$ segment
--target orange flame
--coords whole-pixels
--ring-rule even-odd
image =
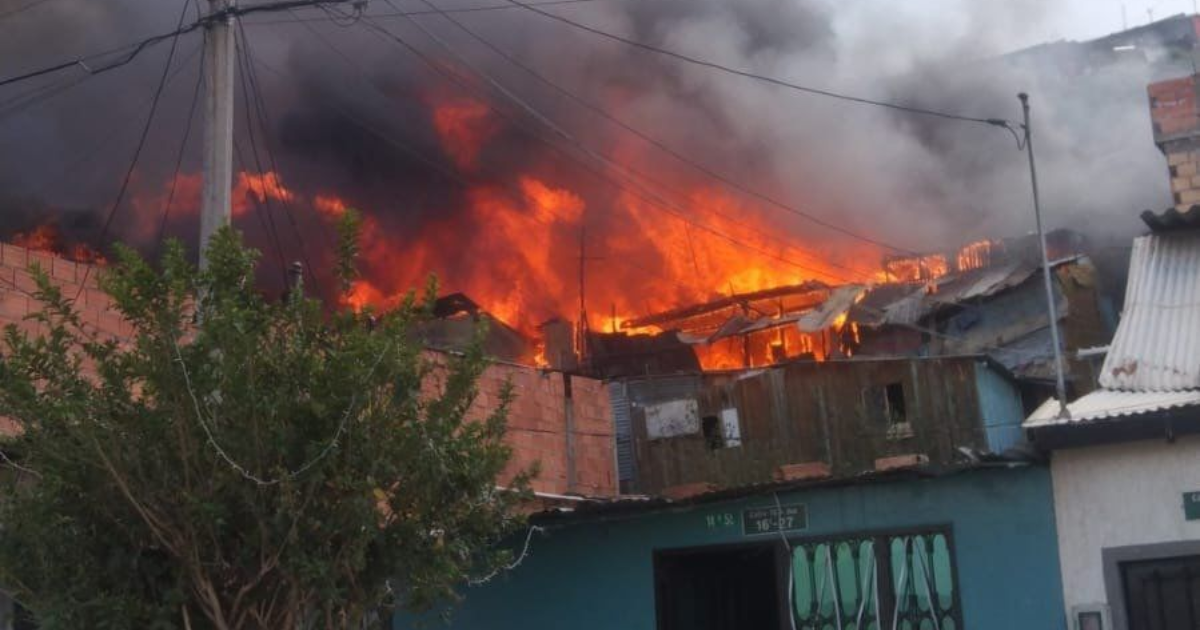
[[[432,115],[432,121],[442,143],[444,149],[454,160],[459,167],[465,170],[473,169],[484,145],[499,129],[489,115],[488,106],[483,102],[464,97],[443,102],[435,106]]]

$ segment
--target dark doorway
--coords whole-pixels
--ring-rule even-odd
[[[1129,630],[1200,630],[1200,555],[1174,558],[1122,563],[1121,568]]]
[[[659,553],[656,557],[655,566],[658,620],[658,630],[780,630],[781,611],[779,555],[774,547],[769,545],[749,546]]]

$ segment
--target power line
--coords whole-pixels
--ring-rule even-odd
[[[249,194],[255,207],[257,215],[267,235],[273,242],[281,273],[286,287],[288,280],[288,268],[273,216],[272,196],[268,189],[271,184],[267,179],[257,148],[250,105],[251,96],[244,71],[237,73],[241,82],[246,128],[246,136],[250,142],[253,165],[248,164],[242,156],[241,146],[235,138],[233,143],[236,157],[244,170],[252,165],[261,177],[261,202],[256,194]],[[279,185],[276,173],[270,173],[275,185]],[[245,55],[238,55],[239,66]]]
[[[173,31],[148,38],[132,44],[108,51],[74,59],[21,74],[0,79],[0,87],[47,75],[71,68],[77,67],[84,70],[90,76],[98,75],[126,65],[151,46],[169,39],[175,41],[178,36],[194,31],[204,25],[202,20],[185,27],[181,26]],[[88,62],[93,61],[120,52],[128,51],[121,59],[96,68],[91,67]]]
[[[39,196],[50,186],[59,182],[66,176],[75,171],[79,166],[92,159],[103,150],[110,150],[114,139],[119,134],[132,127],[135,120],[131,118],[124,125],[112,125],[107,133],[97,142],[87,149],[78,153],[78,157],[57,173],[55,177],[45,180],[31,191],[32,195]],[[197,46],[185,56],[167,79],[168,86],[186,68],[189,61],[200,53],[202,46]],[[153,100],[153,95],[149,95],[140,105],[149,105]]]
[[[151,129],[161,96],[166,86],[182,29],[177,27],[176,34],[171,38],[171,43],[163,69],[152,99],[147,117],[130,163],[127,169],[116,197],[108,212],[102,227],[97,249],[103,248],[114,219],[126,193],[134,171]],[[96,265],[87,265],[74,299],[78,300],[86,285],[92,269]],[[183,5],[179,18],[179,25],[183,24],[190,0],[184,0]]]
[[[859,240],[891,250],[912,255],[916,253],[905,248],[882,241],[845,228],[759,192],[692,159],[661,141],[619,119],[608,112],[535,70],[444,11],[437,11],[446,19],[454,23],[474,39],[545,85],[586,109],[598,115],[672,157],[740,192],[780,209],[804,218],[818,225]]]
[[[146,38],[142,40],[103,52],[72,59],[20,74],[0,79],[0,87],[59,72],[68,69],[78,67],[93,76],[104,73],[128,64],[144,51],[156,44],[199,29],[213,22],[257,13],[285,11],[295,8],[324,5],[342,4],[354,0],[287,0],[278,2],[245,6],[232,6],[211,13],[184,27],[182,20],[175,30]],[[120,59],[97,68],[88,63],[116,53],[126,53]]]
[[[410,22],[437,42],[451,54],[479,75],[509,99],[576,149],[630,180],[634,187],[620,183],[604,173],[585,165],[574,156],[534,132],[529,133],[553,150],[573,160],[590,173],[618,189],[631,194],[653,207],[672,215],[684,222],[736,245],[820,276],[831,277],[848,282],[849,278],[824,270],[819,270],[795,261],[774,252],[743,241],[722,231],[688,217],[686,210],[636,182],[631,174],[618,164],[587,147],[532,106],[453,51],[446,43],[410,18]],[[364,23],[401,44],[420,58],[433,69],[469,92],[477,92],[474,87],[445,71],[410,44],[390,31],[368,19],[364,19]],[[486,102],[486,95],[484,105],[490,110],[529,132],[523,125]],[[640,178],[651,180],[646,176],[639,173]],[[821,261],[822,265],[835,266],[828,263]]]
[[[500,11],[518,8],[508,4],[453,8],[437,10],[417,10],[364,14],[365,17],[380,18],[387,18],[436,14],[442,11],[450,13],[474,13]],[[306,18],[295,16],[290,19],[259,20],[248,23],[252,26],[263,25],[290,24],[310,22],[337,22],[341,17],[327,15],[323,17],[317,16]],[[596,2],[601,0],[550,0],[539,2],[530,2],[531,6],[545,6],[568,5]]]
[[[205,59],[203,55],[201,55],[197,71],[197,78],[185,125],[183,138],[182,138],[176,160],[170,188],[160,222],[155,247],[161,249],[164,239],[172,204],[175,196],[178,181],[185,152],[194,122],[195,114],[204,82]]]
[[[254,57],[250,42],[239,20],[237,29],[243,46],[242,50],[245,72],[259,119],[259,128],[263,135],[263,145],[269,165],[278,183],[280,171],[271,144],[271,125],[253,61]],[[321,288],[302,233],[294,217],[290,200],[285,198],[281,200],[283,204],[284,214],[291,228],[299,246],[301,258],[309,271],[309,275],[317,292],[321,294]],[[316,214],[315,207],[309,202],[310,209]]]
[[[455,171],[435,160],[424,155],[418,150],[382,131],[330,99],[328,103],[341,115],[362,130],[398,149],[450,181],[466,188],[475,185]],[[373,84],[367,75],[352,58],[335,46],[316,29],[309,25],[305,25],[317,38],[337,56],[354,68],[359,76],[376,94],[386,98],[382,91]],[[649,274],[658,275],[661,271],[644,267],[631,259],[620,257],[614,257],[605,260],[614,261]],[[686,291],[710,290],[710,287],[684,285],[673,278],[659,276],[666,282]],[[965,339],[948,333],[914,325],[909,327],[936,336],[948,339]],[[521,191],[506,183],[501,190],[513,200],[519,203],[522,195]],[[283,72],[252,55],[250,60],[278,76],[284,76]],[[1023,351],[996,346],[983,346],[982,350],[995,350],[999,352],[1023,355]],[[528,217],[538,222],[548,225],[553,225],[547,221],[534,217]],[[959,304],[960,307],[971,308],[971,305]],[[877,309],[869,309],[880,313]]]
[[[327,103],[336,111],[360,129],[395,148],[429,168],[449,181],[465,189],[469,189],[477,184],[463,177],[451,168],[428,156],[404,142],[393,137],[365,121],[357,115],[330,99]],[[320,32],[306,24],[322,43],[356,70],[360,79],[382,98],[387,98],[380,89],[375,86],[356,62],[326,39]],[[661,271],[644,267],[630,259],[618,257],[610,259],[647,274],[658,275]],[[500,189],[508,197],[519,204],[522,198],[522,192],[506,180],[500,180],[505,182]],[[712,287],[687,286],[671,278],[660,276],[665,281],[687,292],[708,290]],[[257,64],[279,76],[283,76],[282,71],[274,68],[261,59],[253,59]],[[548,226],[552,224],[537,217],[524,216]]]
[[[33,0],[33,1],[19,7],[0,13],[0,20],[4,20],[36,7],[49,1],[50,0]]]
[[[587,32],[634,47],[676,59],[687,63],[757,80],[806,93],[860,104],[880,107],[902,112],[951,120],[984,124],[994,126],[1005,126],[1009,122],[999,118],[982,118],[906,105],[840,93],[829,90],[802,85],[772,77],[734,68],[628,38],[599,29],[541,9],[531,4],[514,0],[504,0],[511,4],[545,17]]]

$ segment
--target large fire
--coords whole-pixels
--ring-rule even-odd
[[[505,128],[484,103],[467,98],[433,100],[428,121],[438,135],[444,156],[466,176],[480,176],[452,207],[425,215],[400,229],[377,208],[363,207],[363,274],[340,299],[354,308],[393,306],[410,288],[422,286],[430,273],[438,276],[444,291],[466,294],[496,318],[534,340],[541,323],[554,318],[583,323],[596,332],[630,331],[628,323],[651,313],[723,297],[815,281],[831,286],[896,281],[924,281],[946,273],[951,266],[966,268],[982,265],[990,244],[978,243],[957,254],[893,259],[881,268],[882,252],[874,247],[841,239],[835,244],[803,240],[780,229],[755,206],[715,185],[702,181],[671,195],[673,203],[665,208],[657,194],[646,195],[641,184],[629,186],[599,202],[552,169],[483,174],[485,152]],[[325,189],[319,183],[298,188],[279,173],[243,171],[234,178],[233,215],[238,221],[274,203],[317,214],[309,220],[327,230],[350,206],[355,191]],[[156,216],[170,195],[183,214],[193,214],[199,203],[201,178],[195,173],[178,175],[169,194],[168,185],[130,201],[140,217]],[[776,332],[756,354],[834,354],[844,336],[857,334],[838,325],[832,338]],[[744,360],[752,351],[730,339],[700,352],[705,367],[727,367]],[[36,232],[20,237],[37,248],[47,236]]]

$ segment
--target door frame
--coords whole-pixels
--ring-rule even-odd
[[[662,583],[659,578],[662,564],[664,560],[674,557],[713,553],[736,552],[740,550],[767,551],[773,555],[777,605],[779,609],[779,618],[780,630],[790,628],[786,614],[791,612],[787,597],[788,589],[786,581],[787,577],[786,572],[791,563],[786,549],[779,539],[741,542],[723,543],[654,550],[652,556],[652,568],[653,572],[656,628],[660,630],[664,627]]]
[[[1110,612],[1110,618],[1113,630],[1128,630],[1128,618],[1121,564],[1129,562],[1140,561],[1166,560],[1171,558],[1200,555],[1200,540],[1192,540],[1104,548],[1101,551],[1105,592]]]

